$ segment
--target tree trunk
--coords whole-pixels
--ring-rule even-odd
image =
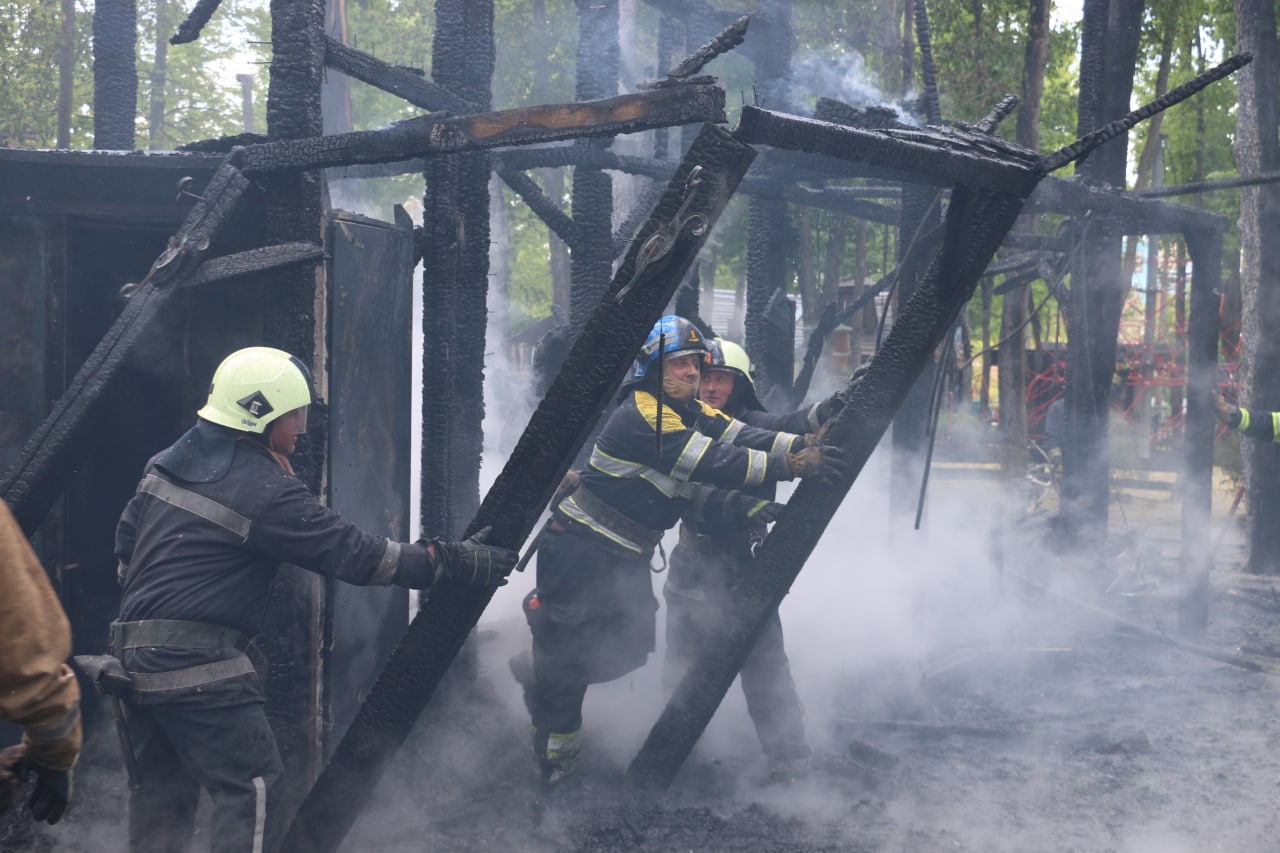
[[[991,313],[993,294],[993,283],[990,277],[984,277],[980,283],[980,291],[982,306],[982,337],[983,363],[979,394],[979,403],[981,411],[986,414],[990,409],[990,371],[991,366],[990,347]],[[1001,395],[1002,404],[1004,399]]]
[[[1241,189],[1241,286],[1243,314],[1241,372],[1242,404],[1262,410],[1275,410],[1280,400],[1280,336],[1274,334],[1280,323],[1280,288],[1274,287],[1280,276],[1280,185],[1272,184]],[[1280,169],[1280,156],[1277,79],[1280,68],[1280,54],[1274,4],[1268,0],[1236,0],[1238,50],[1252,52],[1254,60],[1238,74],[1237,132],[1234,149],[1239,174],[1252,174]],[[1245,441],[1244,450],[1248,510],[1249,570],[1260,573],[1280,574],[1280,452],[1274,444]]]
[[[838,298],[848,234],[848,219],[843,215],[832,212],[829,216],[829,237],[824,256],[823,272],[818,304],[819,313],[829,304],[838,300]]]
[[[75,0],[61,0],[61,27],[59,43],[59,91],[57,105],[57,124],[56,147],[60,149],[70,148],[70,139],[72,108],[74,96],[75,40],[76,39]]]
[[[548,239],[552,288],[552,303],[564,319],[569,317],[571,263],[568,247],[555,233],[548,229]],[[542,187],[545,195],[558,204],[564,204],[564,171],[556,168],[541,169]],[[546,62],[535,63],[534,98],[537,103],[551,103],[556,101],[552,94],[550,78],[551,64]],[[544,44],[550,43],[547,28],[545,0],[532,0],[533,27],[538,43]]]
[[[797,265],[798,279],[805,327],[812,328],[817,321],[821,308],[818,304],[815,255],[814,215],[812,209],[804,205],[798,205],[795,213],[799,232]]]

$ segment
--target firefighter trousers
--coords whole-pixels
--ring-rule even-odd
[[[139,705],[127,703],[126,718],[143,785],[130,795],[129,834],[131,850],[149,853],[186,851],[193,832],[200,789],[208,791],[212,801],[210,853],[256,853],[274,850],[279,840],[277,799],[284,771],[274,736],[261,703],[208,708],[194,702]]]

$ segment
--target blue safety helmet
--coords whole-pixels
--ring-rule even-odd
[[[664,360],[692,353],[699,353],[709,362],[710,354],[702,333],[690,320],[674,315],[666,315],[659,319],[649,334],[634,365],[630,380],[644,379],[657,362],[659,346],[661,342]]]

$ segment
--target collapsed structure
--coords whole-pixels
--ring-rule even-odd
[[[751,21],[706,3],[650,2],[664,13],[660,63],[672,71],[635,94],[618,95],[618,4],[581,4],[576,102],[492,111],[493,4],[463,0],[437,1],[431,78],[381,61],[326,36],[320,0],[274,2],[269,136],[214,140],[171,155],[0,150],[1,229],[33,232],[51,265],[23,282],[37,300],[83,300],[74,287],[97,293],[78,304],[95,322],[45,319],[67,343],[44,342],[45,374],[29,408],[39,415],[0,482],[0,490],[28,534],[41,529],[47,564],[80,567],[60,572],[81,651],[100,652],[112,610],[114,573],[87,552],[102,546],[148,452],[170,440],[193,407],[184,377],[207,374],[223,352],[250,341],[285,348],[312,364],[329,410],[318,415],[298,474],[362,527],[404,538],[408,533],[408,279],[417,260],[424,264],[422,533],[459,538],[491,525],[493,543],[520,548],[613,394],[645,334],[674,297],[681,314],[698,315],[698,288],[681,286],[733,193],[750,195],[746,340],[765,393],[796,401],[805,394],[823,334],[813,337],[807,372],[795,377],[795,306],[788,297],[784,253],[771,246],[794,202],[900,228],[896,320],[829,434],[857,463],[839,486],[801,485],[735,600],[737,617],[698,658],[631,767],[631,779],[646,789],[668,785],[722,699],[763,621],[780,601],[895,414],[905,409],[917,428],[895,430],[895,505],[906,508],[904,485],[918,480],[934,354],[1000,246],[1047,248],[1068,260],[1081,242],[1129,234],[1182,233],[1193,255],[1183,528],[1184,622],[1202,628],[1207,618],[1208,528],[1218,287],[1224,222],[1212,214],[1046,176],[1249,61],[1240,57],[1053,155],[1041,156],[992,135],[1014,103],[1006,99],[974,127],[941,128],[931,64],[926,61],[925,128],[902,125],[892,116],[823,99],[814,118],[748,105],[734,131],[724,130],[724,92],[699,70],[718,55],[739,46],[755,63],[765,104],[781,103],[790,59],[789,2],[764,3]],[[269,661],[268,708],[290,766],[290,850],[336,850],[478,620],[491,593],[453,588],[431,596],[406,632],[387,614],[403,613],[404,592],[347,589],[312,577],[282,574],[279,609],[259,642]],[[496,172],[573,252],[564,364],[551,364],[545,396],[491,491],[479,495],[491,172]],[[1079,382],[1090,394],[1069,402],[1067,511],[1079,529],[1106,522],[1105,383]],[[355,176],[420,171],[426,188],[424,222],[385,224],[322,209],[323,168],[336,166]],[[435,113],[382,130],[324,134],[321,85],[328,67]],[[1106,317],[1089,319],[1095,291],[1087,264],[1072,266],[1072,338],[1116,333]],[[613,187],[605,169],[649,176],[658,188],[612,232]],[[132,100],[98,104],[99,147],[132,149]],[[1023,209],[1064,214],[1077,224],[1060,241],[1010,231]],[[377,666],[360,665],[340,614],[380,623]],[[528,169],[574,165],[571,213],[529,178]],[[105,269],[90,267],[120,215],[135,216],[130,252]],[[655,157],[626,157],[607,150],[612,136],[655,129]],[[98,67],[100,92],[126,87],[132,59]],[[87,199],[70,172],[134,185]],[[181,34],[194,39],[218,3],[200,0]],[[122,29],[122,5],[99,3],[103,30]],[[669,159],[668,127],[687,132],[680,159]],[[676,64],[674,32],[682,28],[693,51]],[[927,15],[917,3],[920,46],[928,60]],[[358,472],[374,464],[391,475],[375,484]],[[852,178],[876,179],[875,187],[828,186]],[[127,431],[137,411],[149,412],[147,428]],[[181,176],[177,204],[162,195]],[[64,388],[56,371],[79,365]]]

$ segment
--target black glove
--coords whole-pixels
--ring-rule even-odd
[[[813,416],[817,423],[825,425],[832,418],[843,410],[846,404],[845,390],[840,390],[815,405]]]
[[[783,479],[814,478],[820,481],[830,483],[839,481],[846,474],[847,466],[843,451],[838,447],[827,445],[815,445],[801,450],[786,457],[787,463],[787,476]]]
[[[696,515],[699,525],[716,530],[727,528],[737,530],[744,524],[757,522],[768,525],[780,518],[786,507],[782,504],[739,491],[702,486],[695,500]]]
[[[36,821],[44,821],[51,825],[58,823],[67,809],[72,793],[72,770],[54,770],[33,762],[28,762],[29,770],[35,773],[35,784],[28,805]]]
[[[483,544],[491,529],[487,526],[467,539],[459,542],[447,542],[438,540],[434,542],[437,559],[436,580],[447,578],[479,586],[499,586],[506,584],[506,578],[519,560],[519,554],[509,549]]]

